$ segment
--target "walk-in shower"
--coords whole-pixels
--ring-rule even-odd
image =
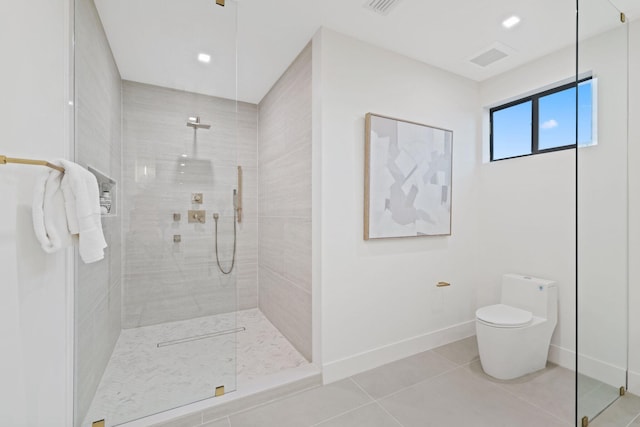
[[[231,41],[236,39],[237,2],[213,2],[192,0],[164,2],[161,7],[153,0],[75,0],[76,118],[76,162],[94,167],[113,179],[118,197],[117,209],[101,218],[109,246],[103,263],[77,266],[75,309],[75,427],[85,427],[103,418],[107,426],[120,425],[161,412],[236,391],[239,383],[246,384],[282,370],[308,363],[258,309],[257,105],[236,101],[236,43],[217,43],[220,38]],[[205,65],[196,60],[200,52],[215,52],[216,61]],[[180,37],[164,31],[181,24]],[[149,38],[122,38],[144,32]],[[134,69],[145,69],[145,75],[135,74]],[[163,55],[152,54],[162,45]]]

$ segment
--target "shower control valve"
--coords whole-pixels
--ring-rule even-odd
[[[188,223],[205,223],[206,221],[206,211],[204,210],[189,210],[188,213]]]

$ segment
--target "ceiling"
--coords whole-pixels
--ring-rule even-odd
[[[365,0],[228,0],[224,8],[215,5],[214,0],[94,0],[123,79],[136,81],[254,103],[258,103],[319,28],[323,26],[477,81],[483,80],[575,43],[575,4],[573,0],[439,0],[401,0],[386,16],[364,9]],[[606,0],[589,0],[581,3],[581,36],[586,37],[620,25],[618,11]],[[510,54],[506,57],[484,68],[470,62],[472,58],[495,46]],[[615,0],[616,5],[632,19],[640,16],[640,0]],[[518,15],[523,21],[508,31],[500,23],[511,15]],[[202,64],[195,59],[201,51],[212,55],[211,64]]]

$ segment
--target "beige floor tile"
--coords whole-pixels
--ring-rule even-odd
[[[443,373],[456,367],[457,365],[438,355],[432,351],[428,351],[394,362],[390,363],[366,372],[357,375],[352,378],[369,394],[376,400],[427,379]]]
[[[621,397],[614,403],[598,416],[589,423],[590,427],[597,427],[620,426],[626,427],[627,425],[634,426],[640,426],[640,418],[635,418],[640,415],[640,397],[631,394],[627,394]]]
[[[463,368],[460,368],[430,380],[418,384],[380,401],[383,407],[405,427],[454,426],[497,427],[543,427],[570,426],[519,399],[493,384],[476,377]]]
[[[230,417],[231,427],[297,427],[313,425],[363,405],[372,401],[352,380],[348,379],[299,393],[271,403],[234,415]]]
[[[601,382],[598,386],[580,396],[578,400],[578,418],[582,419],[583,416],[587,416],[591,420],[595,419],[597,415],[619,398],[619,389]]]
[[[376,427],[402,427],[400,423],[399,423],[391,416],[377,403],[373,403],[354,410],[317,425],[317,427],[353,427],[357,426]]]
[[[433,350],[438,354],[455,363],[460,365],[468,363],[478,358],[479,356],[476,336],[473,336],[439,347]]]
[[[207,423],[202,425],[201,427],[230,427],[230,422],[228,418],[224,418],[222,419],[210,422]]]
[[[544,369],[516,379],[504,381],[493,378],[483,372],[480,361],[473,362],[466,368],[477,377],[495,384],[530,404],[543,409],[556,417],[569,423],[573,420],[575,412],[575,374],[571,371],[551,363]]]
[[[155,424],[151,427],[192,427],[201,426],[202,422],[202,413],[198,413],[192,414],[169,421],[161,423]]]

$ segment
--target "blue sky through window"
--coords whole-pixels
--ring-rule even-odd
[[[575,86],[564,90],[539,97],[538,102],[538,151],[562,147],[575,145],[576,117],[575,113],[576,93]],[[493,136],[493,155],[492,160],[497,160],[529,154],[533,153],[532,134],[532,115],[533,101],[529,100],[503,109],[497,110],[492,112]],[[578,84],[578,145],[587,145],[592,143],[593,98],[592,87],[592,80],[587,80]]]
[[[531,136],[532,101],[528,101],[501,110],[495,111],[493,115],[493,159],[496,160],[522,155],[531,154]]]

